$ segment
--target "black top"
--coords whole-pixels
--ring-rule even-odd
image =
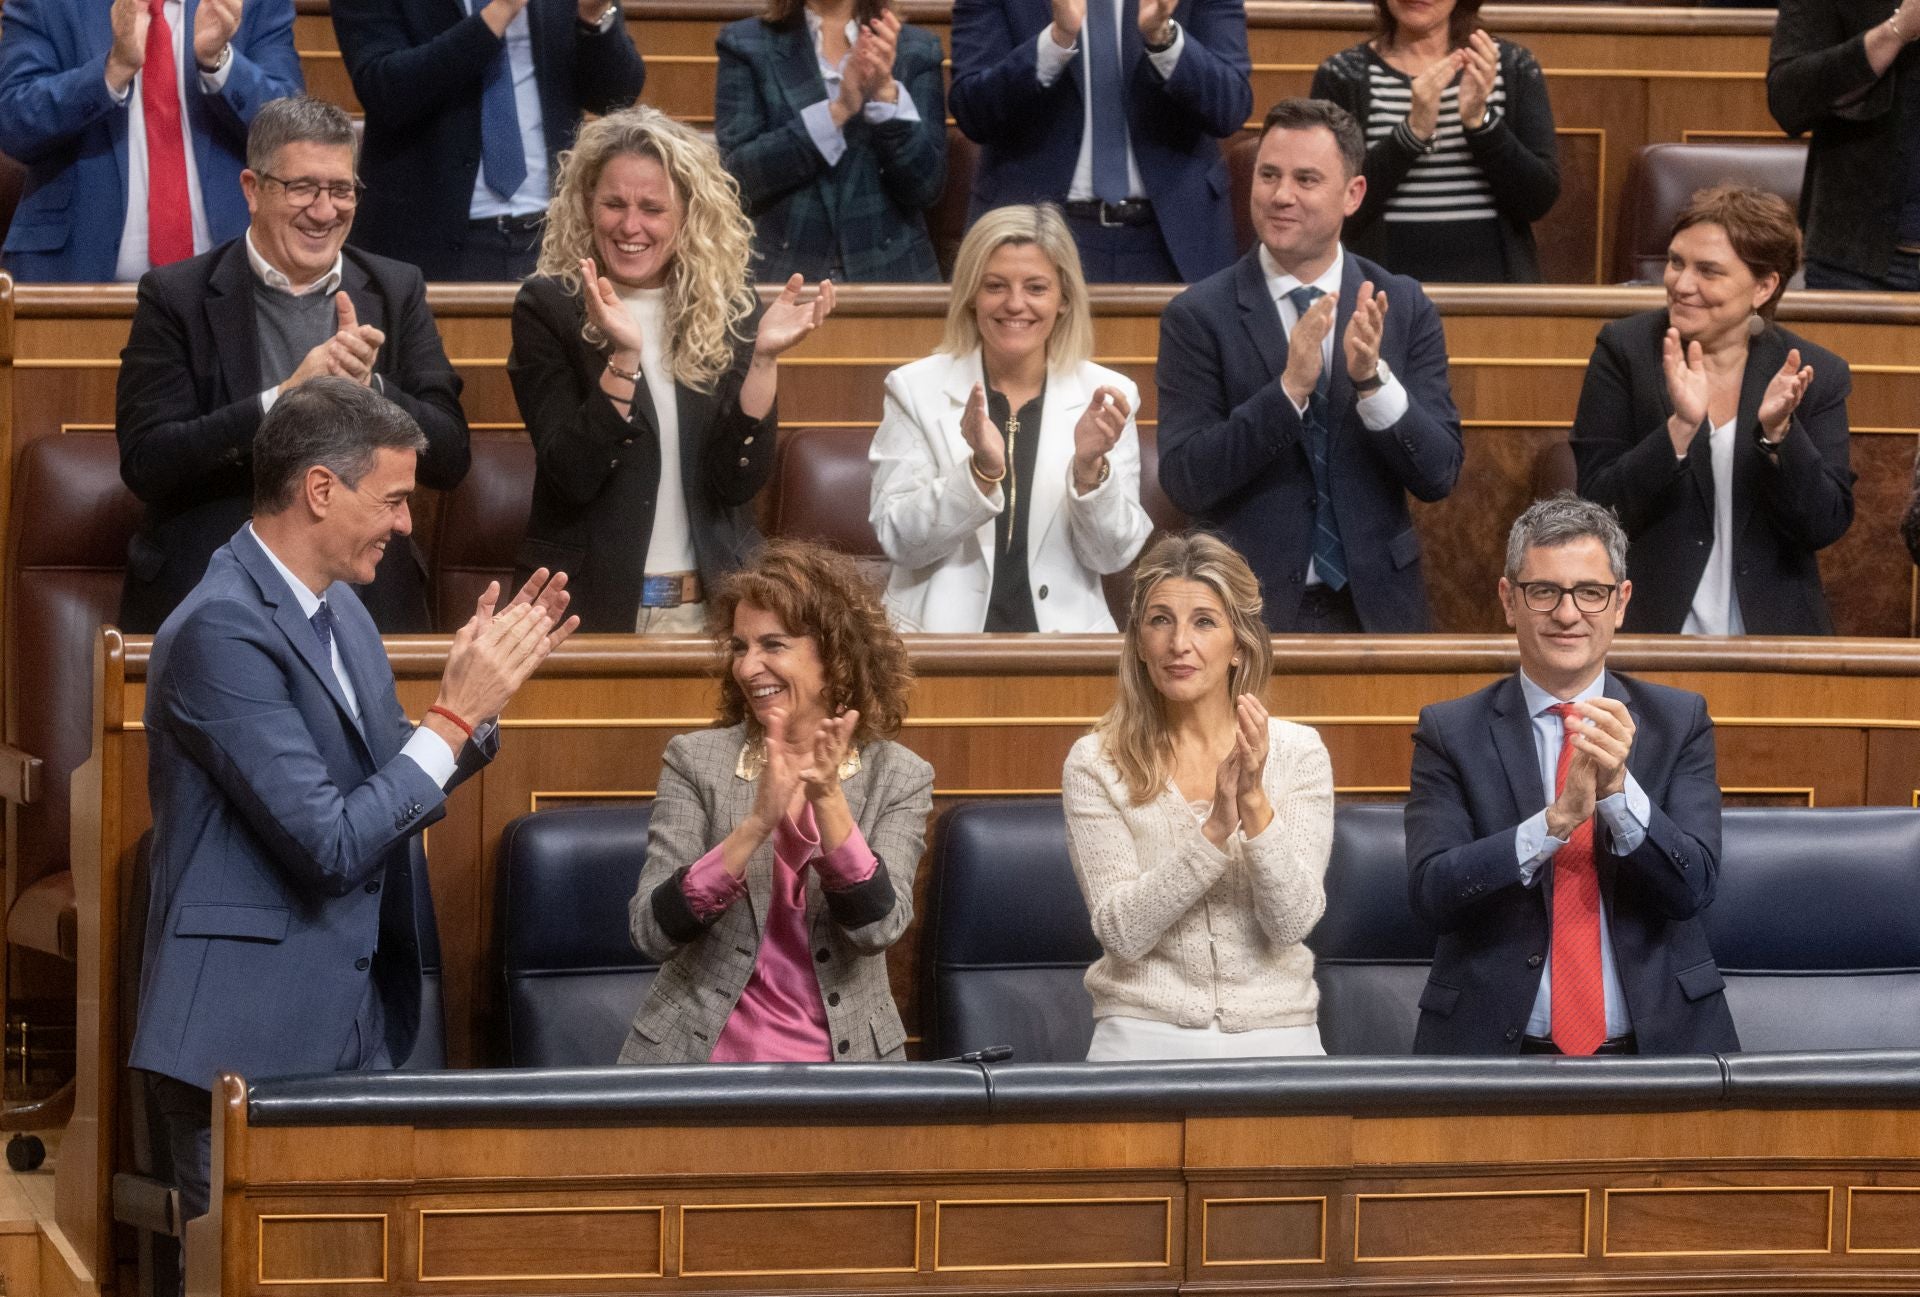
[[[1038,632],[1031,592],[1028,559],[1028,522],[1045,390],[1044,382],[1039,393],[1021,407],[1016,418],[1010,418],[1008,397],[988,386],[988,414],[1006,439],[1007,477],[1000,485],[1007,502],[995,521],[996,556],[990,602],[984,627],[986,632]]]

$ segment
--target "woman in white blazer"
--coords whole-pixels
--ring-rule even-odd
[[[1099,578],[1128,566],[1153,530],[1139,499],[1138,390],[1129,378],[1090,362],[1092,331],[1086,286],[1072,235],[1056,207],[1021,205],[988,211],[970,230],[958,254],[945,336],[938,352],[888,375],[884,417],[872,445],[871,524],[894,567],[884,598],[901,630],[935,632],[1019,631],[1110,632],[1116,629]]]

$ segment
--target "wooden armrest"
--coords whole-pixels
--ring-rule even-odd
[[[39,801],[44,761],[8,744],[0,743],[0,798],[15,805],[28,805]]]

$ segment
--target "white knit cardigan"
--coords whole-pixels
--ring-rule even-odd
[[[1100,735],[1087,735],[1073,747],[1063,773],[1063,796],[1072,862],[1104,953],[1085,974],[1096,1018],[1120,1014],[1202,1029],[1216,1020],[1227,1031],[1314,1024],[1318,999],[1311,952],[1301,943],[1325,910],[1324,881],[1332,839],[1333,797],[1330,759],[1315,730],[1272,719],[1263,783],[1274,812],[1268,827],[1254,838],[1236,832],[1221,851],[1205,837],[1191,808],[1172,785],[1146,805],[1134,806],[1116,766],[1102,753]]]

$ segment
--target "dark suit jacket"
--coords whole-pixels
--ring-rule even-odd
[[[425,868],[418,835],[442,815],[446,793],[400,750],[414,729],[401,707],[378,632],[350,587],[336,583],[325,594],[335,614],[335,636],[361,712],[357,723],[298,601],[257,540],[243,529],[213,557],[205,579],[167,622],[154,642],[146,710],[153,826],[149,913],[131,1065],[208,1088],[222,1069],[254,1077],[334,1070],[372,978],[387,1010],[387,1047],[397,1065],[412,1053],[419,1019],[420,945],[435,916],[414,911],[411,870]],[[462,751],[453,784],[492,757],[498,730]]]
[[[724,26],[718,38],[715,133],[725,164],[740,183],[743,205],[755,223],[755,277],[762,282],[781,282],[797,271],[813,282],[830,276],[846,281],[936,281],[941,277],[924,216],[945,185],[947,145],[941,45],[937,37],[917,27],[901,27],[893,74],[911,96],[920,121],[871,124],[857,114],[842,128],[847,151],[830,167],[808,132],[800,110],[827,97],[806,20],[797,10],[792,20],[777,26],[755,17]]]
[[[1137,24],[1137,0],[1122,0],[1122,59],[1128,83],[1128,134],[1147,196],[1155,205],[1163,238],[1183,279],[1193,283],[1230,264],[1236,252],[1227,172],[1217,141],[1243,128],[1253,107],[1244,8],[1241,0],[1179,0],[1173,17],[1185,30],[1186,41],[1172,77],[1163,79],[1150,63]],[[1079,153],[1083,127],[1084,59],[1076,56],[1050,87],[1040,87],[1036,72],[1035,38],[1053,21],[1050,0],[957,0],[953,8],[951,109],[962,132],[983,146],[973,186],[970,219],[1003,204],[1065,199]]]
[[[1851,388],[1849,367],[1838,356],[1775,325],[1752,340],[1738,408],[1733,456],[1734,582],[1748,633],[1795,635],[1832,634],[1833,627],[1820,579],[1816,552],[1843,537],[1854,516],[1846,400]],[[1705,424],[1685,460],[1675,459],[1665,426],[1671,412],[1661,355],[1668,314],[1660,309],[1615,321],[1602,328],[1589,366],[1571,435],[1580,495],[1615,508],[1631,542],[1627,572],[1635,585],[1623,628],[1629,632],[1680,632],[1712,549],[1715,490]],[[1761,396],[1793,347],[1816,373],[1773,465],[1753,441]]]
[[[1180,294],[1163,312],[1156,378],[1160,395],[1159,472],[1163,490],[1195,523],[1216,531],[1242,552],[1263,584],[1267,624],[1278,633],[1293,629],[1311,552],[1315,488],[1299,415],[1280,385],[1288,344],[1255,248],[1233,266]],[[1406,502],[1406,491],[1427,502],[1443,499],[1454,486],[1464,454],[1459,419],[1450,394],[1444,338],[1437,313],[1416,283],[1348,254],[1343,271],[1328,399],[1331,491],[1346,551],[1353,599],[1364,629],[1379,632],[1423,632],[1430,628],[1418,543]],[[1381,354],[1409,395],[1408,410],[1394,425],[1376,433],[1362,423],[1339,343],[1363,280],[1389,294]]]
[[[121,629],[150,634],[199,582],[211,556],[251,514],[251,442],[263,418],[259,393],[285,376],[263,376],[258,357],[252,273],[243,239],[143,276],[117,383],[117,427],[123,481],[147,506],[142,530],[133,538],[120,613]],[[459,399],[461,381],[450,366],[424,296],[424,282],[416,269],[347,247],[341,287],[353,301],[358,320],[386,333],[374,367],[386,396],[416,419],[429,443],[416,468],[419,486],[446,490],[458,485],[469,468],[468,426]],[[415,545],[390,545],[362,599],[385,634],[429,631],[423,562]]]
[[[0,48],[0,149],[29,168],[24,193],[5,238],[5,268],[21,281],[113,281],[127,207],[129,110],[113,101],[104,81],[106,57],[112,47],[111,4],[66,0],[8,0]],[[220,243],[246,229],[249,214],[239,186],[248,127],[259,108],[271,99],[300,93],[304,82],[293,40],[293,5],[287,0],[252,0],[243,7],[226,81],[218,94],[206,94],[193,67],[187,70],[184,106],[211,240]],[[199,0],[183,0],[182,27],[191,34]]]
[[[1550,940],[1552,869],[1544,865],[1532,887],[1522,887],[1514,848],[1517,827],[1548,804],[1519,677],[1510,676],[1465,697],[1422,708],[1417,730],[1405,822],[1412,909],[1440,933],[1430,979],[1421,997],[1415,1052],[1455,1054],[1517,1053],[1537,993]],[[1734,1026],[1698,913],[1712,900],[1720,859],[1720,792],[1716,780],[1712,722],[1700,695],[1609,673],[1603,693],[1626,704],[1637,729],[1627,766],[1652,803],[1647,836],[1630,856],[1615,855],[1603,819],[1595,820],[1595,852],[1614,956],[1639,1050],[1653,1055],[1738,1050]]]
[[[523,283],[514,305],[509,373],[521,414],[536,449],[536,469],[527,536],[515,561],[521,576],[539,566],[569,573],[570,606],[586,632],[632,632],[635,626],[661,468],[660,445],[650,406],[663,396],[647,392],[642,378],[632,421],[623,421],[599,388],[606,355],[583,341],[584,305],[557,280],[538,276]],[[771,476],[774,464],[776,409],[757,421],[742,414],[737,399],[751,356],[758,311],[741,326],[734,367],[707,393],[676,383],[681,479],[700,576],[708,588],[747,561],[760,539],[749,503]]]
[[[486,70],[503,43],[462,0],[336,0],[331,10],[339,44],[356,93],[365,110],[365,135],[359,164],[368,188],[351,236],[356,243],[378,253],[416,264],[430,281],[453,278],[466,239],[481,145],[481,96]],[[604,35],[586,33],[571,0],[530,0],[527,10],[549,160],[574,141],[583,111],[600,114],[631,105],[640,95],[646,71],[623,20]]]

